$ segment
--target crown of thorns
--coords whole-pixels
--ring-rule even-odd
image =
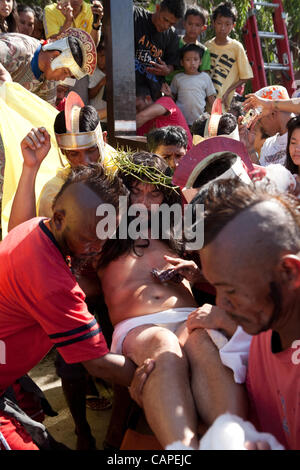
[[[131,176],[135,178],[143,183],[148,183],[152,184],[156,186],[162,186],[174,191],[178,192],[179,187],[172,184],[172,176],[165,175],[162,171],[155,167],[146,165],[137,164],[133,162],[131,158],[134,153],[127,150],[122,149],[118,149],[116,154],[113,157],[113,162],[116,167],[120,171],[126,176]]]

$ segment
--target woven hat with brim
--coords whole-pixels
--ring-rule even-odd
[[[87,75],[92,75],[96,68],[97,60],[96,46],[91,36],[85,31],[74,28],[69,28],[58,36],[55,41],[49,41],[41,47],[45,51],[57,50],[62,53],[52,61],[51,66],[52,70],[60,68],[68,68],[75,77],[75,78],[80,79]],[[70,48],[68,39],[70,36],[77,38],[80,44],[83,60],[81,68],[76,62]]]
[[[280,85],[272,85],[263,88],[254,93],[256,94],[255,95],[261,98],[268,99],[272,100],[289,99],[289,95],[285,87],[284,87]]]

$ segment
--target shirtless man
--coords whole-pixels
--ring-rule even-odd
[[[143,389],[143,404],[146,417],[150,426],[163,447],[175,441],[179,441],[188,446],[198,448],[197,426],[198,422],[198,412],[208,426],[220,414],[228,410],[244,416],[243,390],[233,380],[231,371],[222,366],[217,349],[205,331],[197,330],[188,336],[185,324],[188,315],[198,307],[192,294],[189,282],[185,279],[178,283],[170,282],[159,283],[152,275],[153,267],[159,270],[172,268],[174,255],[179,256],[164,240],[126,240],[123,245],[122,240],[110,240],[103,248],[98,272],[114,331],[111,351],[121,352],[140,366],[148,356],[155,360],[155,368],[149,377]],[[123,177],[123,181],[131,192],[130,204],[144,204],[149,212],[152,204],[175,203],[174,192],[144,178],[144,182],[140,181],[141,173],[138,179],[133,175]],[[134,163],[141,166],[155,167],[165,174],[167,166],[162,159],[152,154],[143,153],[132,156]],[[215,396],[215,408],[208,411],[205,407],[205,396],[210,388],[211,381],[220,380],[220,386]],[[189,262],[185,269],[191,281],[196,280],[200,273],[195,263]],[[206,357],[207,366],[201,361],[201,357]],[[190,382],[190,371],[193,378]],[[209,366],[213,372],[209,373]]]

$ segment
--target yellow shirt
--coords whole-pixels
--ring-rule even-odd
[[[204,44],[209,49],[211,60],[211,68],[209,73],[211,77],[214,86],[217,92],[217,98],[222,98],[225,93],[232,85],[240,80],[247,80],[253,78],[253,72],[242,44],[234,39],[229,38],[228,44],[220,46],[215,43],[215,37]],[[234,89],[229,96],[228,103],[230,103],[234,94]]]
[[[58,34],[65,21],[65,17],[56,7],[58,3],[54,3],[46,6],[44,10],[44,16],[43,21],[45,33],[47,39],[52,36]],[[83,2],[81,11],[77,17],[73,21],[71,27],[81,29],[91,33],[92,30],[93,16],[91,9],[91,5]]]
[[[37,212],[38,216],[52,218],[52,207],[53,201],[56,196],[67,179],[71,170],[69,166],[65,168],[58,170],[55,176],[48,181],[44,186],[40,194],[37,204]],[[103,161],[103,165],[106,170],[107,174],[114,174],[117,169],[113,161],[114,155],[115,157],[117,153],[115,149],[109,145],[105,143],[105,152]]]

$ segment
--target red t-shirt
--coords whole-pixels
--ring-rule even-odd
[[[42,218],[34,218],[18,226],[10,232],[0,244],[0,393],[35,366],[51,348],[54,344],[68,364],[94,359],[105,355],[108,351],[105,340],[95,319],[88,311],[85,301],[85,295],[70,270],[53,236],[44,224]]]
[[[150,129],[164,127],[172,125],[173,126],[181,126],[186,130],[188,138],[188,142],[187,151],[193,146],[192,140],[192,136],[187,123],[181,111],[175,103],[170,97],[165,96],[156,100],[155,103],[159,104],[165,108],[170,114],[159,116],[149,121],[137,129],[137,135],[143,136],[149,133]]]
[[[295,450],[300,448],[300,367],[299,360],[295,361],[297,358],[295,349],[291,348],[277,353],[273,353],[271,347],[272,335],[272,331],[270,330],[253,337],[250,349],[246,384],[250,401],[250,419],[256,426],[259,431],[272,433],[282,445],[287,449]]]

